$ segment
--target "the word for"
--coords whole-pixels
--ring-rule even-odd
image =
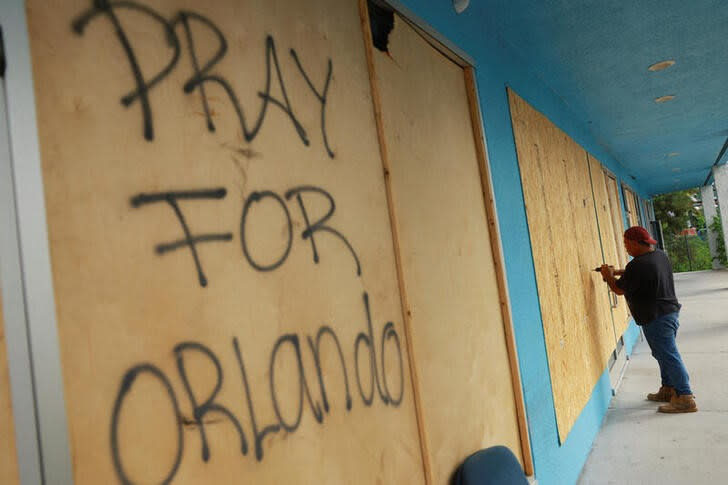
[[[94,0],[91,7],[72,22],[72,29],[81,36],[90,22],[99,15],[108,18],[126,55],[137,87],[120,99],[125,108],[139,100],[142,112],[144,138],[150,141],[154,139],[154,132],[150,92],[174,70],[181,54],[181,45],[175,29],[181,24],[184,31],[194,72],[183,85],[183,91],[187,94],[199,90],[208,130],[214,133],[215,127],[210,112],[205,86],[211,84],[222,88],[235,111],[245,140],[250,143],[257,135],[264,121],[269,104],[281,109],[289,118],[305,147],[310,145],[307,133],[296,116],[288,96],[273,37],[269,35],[265,40],[265,64],[266,77],[264,90],[257,93],[263,102],[256,120],[250,127],[231,83],[213,69],[227,54],[227,41],[220,29],[209,19],[193,11],[180,11],[169,20],[148,6],[129,1]],[[117,14],[122,9],[142,13],[158,23],[163,30],[168,45],[172,50],[170,59],[162,69],[152,76],[144,76],[130,40]],[[333,67],[331,59],[327,59],[327,70],[323,87],[319,91],[314,85],[294,49],[290,49],[290,55],[297,69],[320,104],[321,131],[328,157],[335,158],[326,134],[326,108]],[[218,40],[218,48],[211,58],[203,62],[199,61],[191,26],[192,22],[210,30]],[[281,100],[271,94],[273,75],[277,80],[281,94]],[[155,46],[144,45],[147,49]]]
[[[282,265],[287,258],[291,248],[293,239],[293,227],[289,210],[283,197],[273,191],[252,192],[247,198],[243,206],[240,227],[240,236],[243,254],[251,267],[262,272],[273,271]],[[161,255],[167,252],[189,246],[197,270],[199,282],[203,287],[207,285],[207,279],[202,269],[196,245],[200,243],[220,241],[228,242],[232,240],[232,233],[193,235],[178,204],[179,200],[202,199],[223,199],[227,193],[226,188],[217,188],[178,192],[164,192],[148,194],[138,194],[131,199],[131,205],[136,208],[152,203],[167,202],[175,213],[182,227],[185,237],[176,241],[156,245],[156,252]],[[314,234],[321,232],[332,234],[342,241],[354,258],[357,275],[361,276],[361,268],[358,256],[346,237],[327,223],[335,211],[335,200],[326,190],[313,186],[299,186],[287,190],[284,195],[286,201],[295,197],[305,222],[305,228],[301,234],[303,240],[310,240],[314,263],[320,262]],[[251,254],[246,235],[250,230],[247,226],[248,217],[258,203],[268,198],[281,206],[281,216],[285,222],[287,229],[285,248],[279,258],[270,263],[258,262]],[[329,207],[328,212],[313,223],[301,194],[317,194],[324,197],[328,202]]]
[[[272,424],[258,424],[253,404],[252,391],[238,338],[232,338],[232,347],[243,386],[250,423],[250,429],[257,462],[264,459],[262,443],[264,438],[283,430],[291,434],[297,430],[302,420],[304,409],[308,408],[316,421],[321,424],[330,410],[321,362],[322,338],[327,337],[338,353],[344,382],[347,413],[352,409],[352,398],[349,386],[349,375],[344,357],[344,351],[335,330],[328,326],[321,326],[315,337],[306,337],[315,366],[320,399],[314,398],[302,360],[302,339],[296,334],[286,334],[279,337],[273,346],[269,360],[269,397],[276,419]],[[387,322],[382,329],[378,360],[367,292],[363,296],[367,330],[358,333],[353,344],[354,364],[357,388],[363,404],[368,407],[373,404],[376,391],[383,404],[398,407],[402,402],[405,388],[403,358],[399,337],[392,322]],[[204,418],[210,413],[221,415],[229,421],[238,432],[242,454],[247,455],[249,447],[248,439],[240,420],[224,405],[216,400],[224,381],[223,368],[214,352],[199,342],[183,342],[174,347],[178,373],[193,411],[194,424],[199,431],[201,440],[201,455],[204,462],[210,461],[211,452],[207,437]],[[175,414],[177,450],[175,461],[162,483],[169,483],[178,471],[184,448],[183,420],[177,396],[167,375],[152,363],[142,363],[131,368],[124,374],[113,408],[110,437],[113,460],[118,478],[125,484],[133,483],[122,463],[123,451],[119,438],[121,410],[125,401],[132,398],[135,381],[140,375],[147,374],[154,377],[166,392]],[[299,389],[294,416],[283,416],[281,404],[280,391],[277,387],[275,371],[279,356],[287,351],[294,354]],[[214,388],[208,396],[200,396],[192,386],[188,375],[186,356],[195,352],[201,354],[211,361],[217,371]],[[399,370],[398,388],[393,393],[387,378],[387,356],[398,360]],[[360,374],[359,362],[367,353],[369,361],[369,385],[362,385],[366,378]],[[385,346],[390,340],[393,345]]]

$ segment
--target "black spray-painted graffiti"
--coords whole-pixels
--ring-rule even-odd
[[[368,293],[362,292],[365,327],[350,343],[342,342],[332,326],[322,324],[313,335],[280,334],[271,347],[264,376],[268,381],[267,389],[254,389],[249,378],[241,343],[235,336],[231,340],[232,357],[242,385],[243,416],[234,414],[232,402],[223,403],[220,394],[224,386],[230,388],[218,353],[196,339],[179,343],[172,348],[181,389],[175,389],[169,375],[151,362],[142,362],[132,366],[124,374],[111,412],[110,447],[116,475],[124,485],[136,482],[125,465],[125,446],[133,445],[120,438],[125,420],[123,409],[139,394],[138,378],[143,377],[158,385],[171,404],[176,454],[161,483],[170,483],[178,473],[184,455],[185,427],[199,432],[201,461],[208,462],[215,451],[209,427],[214,422],[221,422],[237,432],[241,454],[245,456],[253,448],[257,462],[264,459],[264,439],[280,433],[295,433],[309,412],[317,424],[323,424],[330,411],[331,371],[341,371],[343,401],[347,414],[354,408],[356,391],[365,407],[374,406],[377,395],[384,406],[396,408],[403,402],[405,386],[404,363],[400,338],[392,321],[374,330]],[[256,93],[260,103],[256,116],[243,109],[232,83],[220,74],[220,64],[228,52],[228,43],[224,34],[213,21],[195,12],[183,10],[168,18],[141,3],[121,0],[93,0],[90,7],[73,20],[72,29],[83,36],[95,19],[104,17],[108,19],[124,52],[134,79],[134,88],[120,98],[124,107],[140,104],[144,139],[151,141],[155,136],[152,93],[176,68],[185,49],[189,55],[192,71],[181,86],[185,94],[199,93],[207,131],[216,132],[208,91],[221,88],[235,114],[243,139],[250,144],[259,135],[271,105],[283,112],[303,145],[311,146],[309,135],[299,119],[289,96],[283,68],[273,36],[267,35],[264,42],[265,83]],[[319,264],[321,237],[334,237],[353,257],[356,275],[362,274],[359,257],[347,238],[334,227],[335,199],[328,191],[314,185],[300,185],[281,192],[262,190],[250,192],[243,203],[239,231],[240,243],[245,262],[257,272],[270,273],[281,267],[289,256],[294,240],[294,227],[290,207],[296,206],[303,223],[301,240],[310,241],[313,262]],[[210,283],[203,269],[200,246],[206,243],[224,243],[234,241],[233,232],[197,233],[191,229],[183,210],[185,204],[224,200],[228,191],[224,188],[217,187],[191,190],[141,193],[131,198],[131,207],[139,209],[163,202],[171,208],[182,229],[182,238],[156,244],[155,251],[161,256],[182,249],[190,250],[200,286],[205,287]],[[169,48],[169,57],[161,62],[152,75],[141,68],[132,40],[118,14],[123,11],[141,14],[158,24]],[[270,258],[257,256],[253,235],[257,228],[252,216],[264,201],[280,207],[279,216],[284,228],[280,253]],[[326,115],[333,72],[333,61],[327,58],[322,84],[315,83],[295,49],[289,49],[290,62],[320,105],[320,129],[327,157],[336,157],[327,134]],[[191,377],[201,360],[214,367],[213,389],[196,387]],[[204,30],[217,41],[209,58],[201,58],[196,41]],[[293,387],[282,386],[275,376],[282,371],[293,377]],[[192,418],[183,416],[181,401],[183,397],[191,410]],[[356,390],[350,385],[352,364]],[[261,416],[274,416],[265,423],[258,422]]]
[[[91,7],[73,20],[72,29],[79,35],[83,35],[90,22],[100,15],[109,19],[124,50],[134,77],[136,88],[120,98],[123,106],[128,107],[138,100],[141,105],[144,138],[150,141],[154,139],[154,130],[150,92],[175,69],[181,54],[182,46],[175,29],[181,24],[185,36],[194,73],[183,85],[183,90],[187,95],[199,89],[208,130],[214,133],[215,127],[210,113],[208,97],[205,88],[209,84],[216,85],[223,89],[234,109],[245,140],[252,143],[263,125],[269,104],[279,107],[289,118],[303,144],[309,146],[310,142],[306,131],[296,116],[288,96],[274,40],[270,35],[265,38],[265,61],[266,79],[264,89],[256,94],[263,102],[257,117],[250,127],[235,91],[229,81],[214,71],[214,67],[225,57],[228,48],[226,38],[213,21],[193,11],[180,11],[169,20],[148,6],[129,1],[94,0]],[[159,24],[172,51],[169,61],[160,71],[150,77],[143,74],[130,40],[117,14],[117,10],[132,10],[144,14]],[[334,153],[330,146],[326,129],[326,109],[333,68],[332,60],[328,58],[326,77],[321,90],[317,89],[302,64],[299,56],[294,49],[290,49],[290,55],[297,69],[320,104],[321,131],[325,148],[329,157],[334,158]],[[191,21],[203,26],[214,34],[219,44],[216,53],[200,67],[191,26]],[[282,99],[278,99],[271,94],[273,75],[277,79]]]
[[[270,352],[268,375],[269,384],[267,393],[276,418],[273,423],[262,425],[258,423],[253,403],[254,391],[251,387],[238,338],[232,338],[232,347],[242,382],[256,461],[263,461],[264,455],[262,443],[265,437],[283,431],[293,434],[301,424],[305,409],[309,409],[316,422],[322,424],[330,409],[321,361],[321,350],[324,336],[336,348],[341,366],[345,392],[346,412],[351,411],[353,401],[350,391],[348,372],[341,343],[335,331],[329,326],[320,326],[315,337],[307,336],[306,340],[314,362],[319,394],[315,397],[303,363],[301,338],[296,334],[280,335]],[[240,438],[241,453],[246,456],[250,446],[244,426],[235,414],[216,399],[224,383],[223,369],[216,354],[200,342],[182,342],[173,348],[179,376],[192,409],[193,419],[186,422],[182,417],[179,401],[170,380],[164,372],[150,362],[134,366],[125,373],[114,405],[111,424],[111,447],[114,465],[118,477],[124,485],[134,483],[123,464],[124,451],[119,439],[121,410],[126,400],[132,398],[134,383],[139,376],[147,374],[155,378],[163,388],[172,404],[176,426],[177,451],[174,462],[162,483],[168,483],[175,477],[182,459],[184,446],[183,425],[196,426],[200,433],[202,461],[208,462],[212,452],[207,438],[205,417],[210,413],[221,415],[234,427]],[[399,337],[392,322],[387,322],[381,332],[378,361],[375,335],[371,319],[369,299],[365,291],[363,298],[367,330],[358,333],[353,344],[354,366],[358,393],[365,407],[373,406],[375,391],[384,405],[399,407],[404,397],[404,364]],[[293,416],[284,416],[280,394],[275,377],[276,364],[284,352],[294,352],[299,390]],[[203,355],[214,365],[216,376],[214,388],[207,397],[202,397],[193,389],[188,374],[186,356],[195,352]],[[398,388],[393,393],[387,378],[385,357],[392,354],[398,360],[399,370]],[[369,384],[361,374],[359,361],[368,350],[369,361]]]
[[[167,252],[175,250],[185,246],[190,247],[198,274],[199,282],[203,287],[207,285],[207,279],[203,273],[199,258],[195,244],[202,242],[223,241],[232,241],[232,233],[211,234],[196,236],[192,236],[177,201],[181,199],[220,199],[224,198],[227,192],[224,188],[219,189],[179,192],[171,192],[148,194],[140,194],[132,198],[131,203],[133,207],[139,207],[143,205],[158,202],[166,202],[171,206],[182,226],[186,238],[171,243],[159,244],[156,247],[156,252],[161,255]]]
[[[287,258],[291,248],[293,239],[293,227],[289,210],[283,198],[275,192],[267,191],[252,192],[244,202],[240,225],[240,236],[243,254],[250,265],[258,271],[265,272],[274,270],[281,266]],[[182,227],[185,238],[169,243],[157,244],[155,251],[160,254],[186,247],[190,248],[196,268],[200,285],[204,287],[208,282],[201,265],[196,245],[203,242],[231,241],[233,237],[231,233],[192,235],[185,218],[178,204],[178,200],[201,199],[223,199],[228,192],[223,188],[190,191],[164,192],[148,194],[138,194],[131,199],[131,205],[136,208],[149,204],[166,201],[173,209]],[[285,191],[285,199],[289,200],[295,197],[305,223],[305,228],[300,235],[302,239],[311,241],[314,262],[318,264],[320,260],[314,235],[320,232],[332,234],[342,241],[353,257],[357,275],[361,277],[361,266],[357,254],[345,236],[339,231],[327,224],[335,212],[335,200],[326,190],[315,186],[299,186]],[[278,259],[270,263],[259,262],[252,256],[246,236],[248,230],[248,218],[255,205],[265,199],[273,199],[281,206],[287,229],[287,240],[285,248]],[[329,208],[327,213],[312,223],[310,211],[306,207],[301,194],[318,194],[328,200]]]

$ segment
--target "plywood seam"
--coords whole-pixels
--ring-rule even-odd
[[[424,423],[421,394],[412,338],[411,320],[408,300],[404,282],[396,214],[394,210],[393,194],[390,177],[390,167],[389,163],[381,111],[381,103],[372,51],[373,42],[371,34],[367,0],[359,0],[360,17],[369,75],[372,101],[382,164],[390,222],[397,275],[400,293],[401,307],[408,354],[408,362],[412,387],[424,474],[426,485],[432,485],[432,471],[427,444],[427,437]]]

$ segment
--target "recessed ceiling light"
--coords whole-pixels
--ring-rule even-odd
[[[469,0],[453,0],[453,6],[455,10],[458,14],[462,13],[469,5]]]
[[[667,102],[672,100],[677,96],[673,95],[665,95],[667,96],[662,96],[654,99],[655,102],[658,103],[662,103]]]
[[[675,64],[675,60],[665,60],[656,63],[648,67],[648,70],[654,72],[663,70]]]

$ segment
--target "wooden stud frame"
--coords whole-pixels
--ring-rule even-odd
[[[524,400],[522,391],[515,339],[512,322],[507,284],[495,204],[479,107],[474,70],[459,53],[454,53],[448,58],[459,57],[457,64],[463,66],[472,127],[481,178],[481,184],[485,206],[493,259],[500,296],[499,301],[502,314],[518,420],[518,424],[525,474],[532,476],[534,471],[527,425]],[[377,86],[377,78],[373,60],[371,36],[367,4],[366,0],[360,0],[361,16],[371,80],[373,101],[388,201],[390,209],[390,217],[401,296],[410,365],[410,372],[414,390],[418,423],[426,482],[432,484],[432,469],[429,458],[416,365],[417,361],[411,339],[412,331],[407,294],[405,286],[400,253],[396,214],[394,210],[389,161],[381,114],[381,102]],[[430,35],[430,30],[413,25],[422,35]],[[439,51],[449,46],[437,39],[433,39],[440,45],[436,47]],[[432,44],[433,40],[428,40]]]
[[[481,181],[487,217],[494,263],[500,296],[500,303],[507,345],[518,420],[518,424],[521,441],[521,449],[524,462],[524,472],[531,477],[534,473],[527,423],[525,405],[521,383],[516,344],[510,307],[510,300],[507,285],[506,271],[503,262],[503,255],[495,199],[492,184],[485,140],[482,130],[482,121],[475,77],[474,67],[465,67],[465,74],[466,87],[471,115],[471,122],[481,176]]]
[[[522,455],[524,462],[524,472],[531,477],[534,472],[518,363],[505,271],[494,197],[488,164],[485,142],[482,131],[482,124],[473,67],[467,65],[467,61],[455,62],[463,65],[472,127],[479,167],[493,257],[500,297],[500,307],[502,312],[517,413]],[[388,201],[390,209],[390,217],[401,296],[410,365],[410,373],[413,384],[426,483],[432,483],[432,469],[429,458],[416,365],[416,358],[411,338],[412,332],[408,301],[401,262],[396,212],[394,212],[389,160],[382,122],[381,105],[371,47],[372,44],[367,4],[366,0],[359,0],[360,8],[372,89],[372,94]],[[430,34],[430,30],[419,27],[418,31]],[[435,39],[443,48],[447,45]],[[455,56],[462,58],[458,52]]]
[[[401,300],[402,315],[409,362],[408,363],[413,392],[425,481],[427,485],[431,485],[433,481],[426,436],[422,411],[422,402],[412,338],[412,325],[402,267],[396,214],[393,209],[393,194],[390,176],[390,168],[381,113],[381,101],[378,88],[372,49],[373,44],[370,23],[367,0],[359,0],[360,14],[370,81],[372,101],[383,169],[394,251],[396,268]]]

